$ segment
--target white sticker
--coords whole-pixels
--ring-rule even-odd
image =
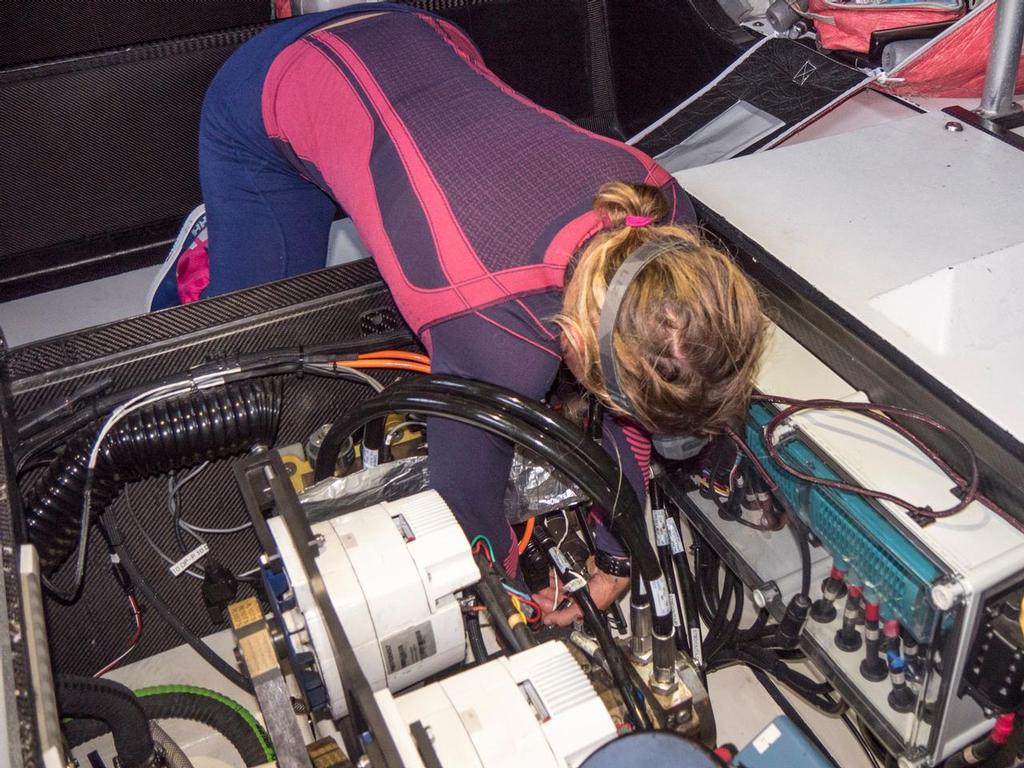
[[[559,549],[552,547],[548,551],[550,557],[556,565],[556,567],[560,574],[570,570],[571,569],[571,565]]]
[[[758,754],[763,754],[781,737],[781,732],[775,724],[771,723],[765,729],[752,743]]]
[[[660,547],[669,545],[669,535],[666,526],[666,513],[664,509],[652,509],[652,514],[656,545]]]
[[[175,577],[179,576],[200,559],[210,552],[209,547],[206,543],[202,543],[175,563],[171,565],[169,569]]]
[[[682,626],[676,599],[674,593],[669,594],[673,620],[673,626],[676,627]]]
[[[690,631],[690,641],[693,658],[698,667],[703,667],[703,651],[701,637],[701,631],[699,627],[693,627]]]
[[[398,632],[381,641],[380,646],[383,658],[389,672],[394,673],[425,660],[438,652],[432,624],[428,621]]]
[[[375,449],[366,449],[365,446],[362,452],[362,465],[363,469],[367,469],[377,467],[379,463],[379,451]]]
[[[587,587],[587,582],[583,577],[578,577],[564,584],[565,590],[571,593],[574,593]]]
[[[667,517],[666,524],[672,554],[681,554],[684,550],[682,540],[674,519]]]
[[[650,583],[650,591],[655,615],[660,616],[668,615],[671,610],[669,599],[669,594],[666,582],[663,576]]]

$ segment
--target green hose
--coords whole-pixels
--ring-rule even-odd
[[[136,690],[135,695],[140,698],[166,694],[179,694],[199,696],[215,700],[219,703],[230,708],[248,724],[261,746],[268,762],[274,761],[276,757],[268,735],[264,728],[248,710],[232,699],[215,691],[201,687],[175,684],[148,687]]]

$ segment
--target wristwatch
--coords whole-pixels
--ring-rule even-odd
[[[601,571],[610,575],[618,577],[629,578],[631,574],[631,558],[628,556],[616,556],[600,550],[598,550],[595,556],[595,566]]]

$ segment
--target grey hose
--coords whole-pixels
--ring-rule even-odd
[[[150,733],[155,744],[162,750],[167,768],[195,768],[190,760],[177,743],[155,722],[150,721]]]

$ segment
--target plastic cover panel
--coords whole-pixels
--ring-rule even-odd
[[[740,101],[744,101],[793,127],[867,79],[860,71],[830,59],[798,42],[774,37],[762,42],[704,92],[687,102],[686,106],[635,142],[636,146],[654,157],[677,144]],[[747,148],[747,152],[755,151],[769,143],[785,130],[781,129]]]

